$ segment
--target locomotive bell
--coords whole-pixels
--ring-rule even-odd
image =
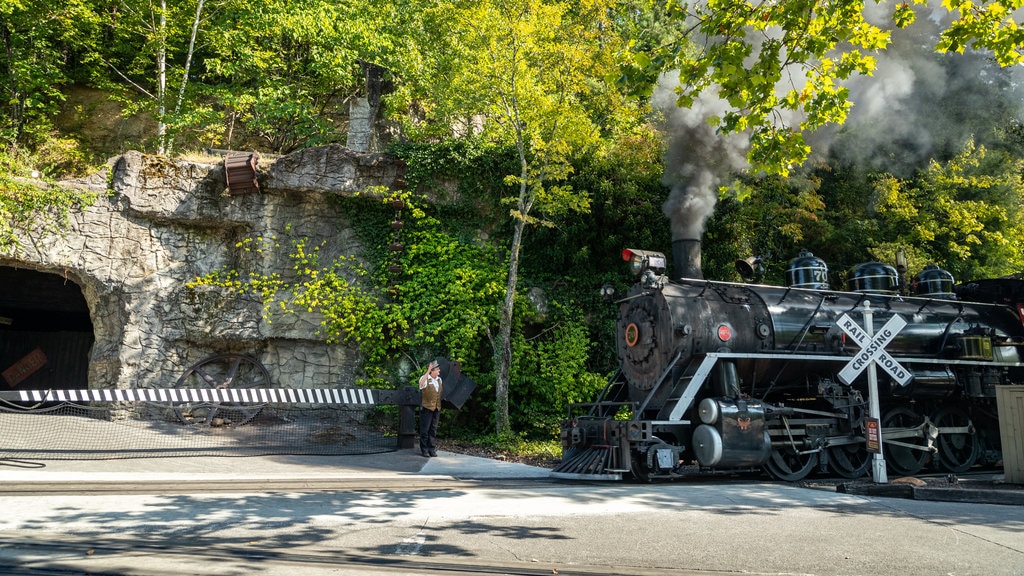
[[[763,258],[755,256],[735,261],[735,268],[742,278],[749,281],[762,276],[764,271],[763,264]]]

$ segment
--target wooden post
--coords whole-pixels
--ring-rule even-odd
[[[398,428],[398,449],[410,449],[414,448],[417,435],[416,426],[416,409],[420,403],[420,394],[418,388],[411,386],[401,388],[398,400],[399,411]]]

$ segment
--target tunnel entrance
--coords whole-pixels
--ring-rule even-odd
[[[0,266],[0,389],[87,389],[90,351],[95,339],[88,306],[79,285],[60,275],[4,266]]]

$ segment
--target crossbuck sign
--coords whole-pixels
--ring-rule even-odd
[[[847,315],[843,314],[837,321],[838,326],[860,346],[861,350],[845,366],[840,372],[838,376],[845,384],[850,385],[873,362],[885,371],[897,382],[902,386],[906,386],[912,378],[911,374],[885,351],[884,347],[908,324],[899,314],[894,315],[872,336]]]

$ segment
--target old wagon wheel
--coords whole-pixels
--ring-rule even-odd
[[[188,368],[174,385],[177,389],[204,389],[233,390],[263,388],[271,386],[270,375],[264,366],[253,357],[241,354],[219,354],[207,358]],[[255,418],[264,407],[264,403],[241,401],[231,401],[223,402],[213,401],[183,402],[174,405],[174,411],[181,422],[187,424],[200,422],[208,426],[212,425],[218,416],[230,418],[237,415],[237,420],[231,420],[237,424],[243,424]]]

